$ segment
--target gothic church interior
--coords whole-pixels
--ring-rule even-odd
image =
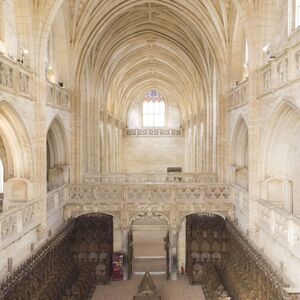
[[[0,5],[0,298],[12,300],[95,299],[125,300],[136,299],[191,300],[195,299],[220,300],[300,300],[300,0],[1,0]]]

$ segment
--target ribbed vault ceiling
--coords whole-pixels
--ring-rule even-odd
[[[229,0],[216,0],[212,1],[202,0],[154,0],[150,1],[132,0],[123,1],[119,0],[110,1],[106,0],[68,0],[72,18],[72,41],[76,50],[75,60],[77,67],[77,81],[81,81],[88,68],[89,76],[95,80],[94,89],[95,99],[116,116],[123,118],[130,103],[137,98],[142,96],[149,88],[157,88],[167,97],[176,100],[185,116],[192,112],[198,112],[208,107],[213,70],[216,69],[220,80],[225,73],[227,64],[226,55],[229,40],[228,35],[236,11]]]

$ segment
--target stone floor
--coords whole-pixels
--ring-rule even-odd
[[[136,272],[143,272],[147,271],[152,272],[166,272],[166,258],[160,258],[150,257],[148,258],[134,258],[133,263],[133,271]]]
[[[167,281],[165,276],[152,276],[154,283],[156,286],[158,291],[158,295],[162,296],[162,300],[205,300],[202,290],[200,286],[194,286],[189,284],[187,277],[182,276],[176,281]],[[133,296],[137,294],[137,288],[139,284],[142,279],[142,276],[135,276],[129,281],[112,282],[108,285],[98,285],[93,296],[92,300],[132,300]]]

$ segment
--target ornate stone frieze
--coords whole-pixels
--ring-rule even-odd
[[[169,220],[170,225],[178,226],[181,222],[183,217],[191,213],[200,212],[216,212],[227,216],[231,216],[234,208],[230,198],[230,187],[225,185],[209,185],[201,186],[197,185],[176,186],[163,184],[161,185],[155,184],[151,185],[147,184],[133,185],[113,184],[115,185],[88,185],[68,186],[69,198],[64,209],[69,217],[78,215],[88,212],[101,212],[114,213],[118,211],[120,215],[125,217],[121,221],[127,223],[141,213],[145,215],[162,214]]]
[[[153,136],[151,137],[160,136],[164,137],[167,136],[182,136],[183,134],[183,130],[179,128],[180,129],[172,129],[166,128],[168,129],[160,128],[145,128],[141,129],[126,129],[126,135],[129,136]]]
[[[207,185],[203,186],[195,185],[178,186],[176,187],[165,185],[150,185],[147,184],[136,186],[127,185],[129,186],[121,185],[87,185],[69,186],[69,197],[68,202],[75,203],[78,201],[83,202],[104,202],[110,200],[119,201],[123,200],[129,202],[134,201],[138,202],[145,201],[152,201],[154,202],[164,200],[173,202],[184,201],[194,201],[198,202],[209,201],[230,201],[230,187],[225,185]]]
[[[123,174],[115,174],[91,175],[87,175],[82,178],[84,184],[136,184],[153,183],[164,183],[168,184],[172,183],[181,184],[193,183],[204,184],[204,183],[209,184],[217,183],[217,174],[213,173],[175,173],[170,172],[166,173],[153,173]]]

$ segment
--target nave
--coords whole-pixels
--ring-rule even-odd
[[[142,258],[157,258],[157,253],[151,252],[159,247],[159,240],[165,251],[166,272],[162,275],[151,274],[155,285],[140,285],[142,276],[138,276],[131,272],[135,270],[134,239],[132,244],[129,237],[128,250],[123,248],[123,252],[113,252],[115,242],[113,236],[113,216],[98,213],[83,215],[71,220],[65,228],[46,243],[11,274],[0,286],[2,300],[89,300],[95,288],[93,300],[128,300],[137,295],[142,299],[146,300],[144,292],[159,296],[161,300],[177,299],[182,300],[188,299],[225,300],[284,300],[291,299],[285,290],[286,284],[263,258],[259,252],[249,243],[247,238],[238,230],[234,224],[217,215],[211,214],[193,214],[186,217],[185,223],[186,245],[185,249],[186,255],[182,266],[177,252],[170,246],[169,233],[163,238],[154,239],[155,234],[147,234],[143,241],[144,245],[138,245],[137,257]],[[154,267],[149,259],[145,271]],[[179,249],[180,240],[173,244]],[[142,255],[149,253],[155,256],[148,256]]]

